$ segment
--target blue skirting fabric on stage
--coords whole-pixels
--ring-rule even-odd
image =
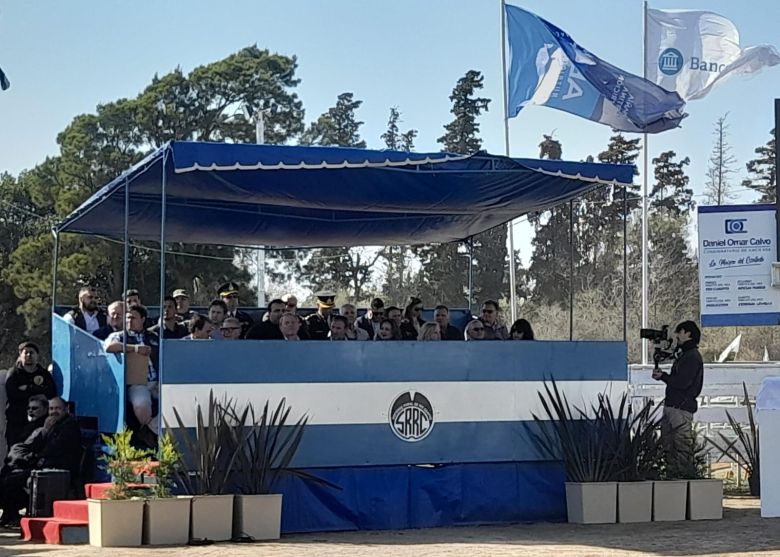
[[[282,531],[286,533],[350,530],[400,529],[531,521],[565,521],[566,513],[563,467],[553,462],[511,462],[507,463],[476,463],[421,466],[385,466],[309,469],[305,470],[342,488],[337,489],[292,477],[286,478],[279,491],[284,493]]]

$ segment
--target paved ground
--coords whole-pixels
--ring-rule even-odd
[[[760,519],[758,501],[748,498],[728,498],[725,503],[724,519],[720,521],[584,526],[564,524],[523,524],[503,526],[372,532],[359,532],[286,536],[281,542],[256,544],[221,544],[203,547],[119,549],[103,549],[86,546],[63,547],[27,544],[16,539],[19,535],[9,532],[0,533],[0,556],[36,556],[59,557],[94,556],[126,557],[148,555],[167,557],[172,555],[235,557],[260,555],[274,557],[307,557],[354,556],[410,557],[435,556],[448,557],[553,556],[557,557],[582,556],[656,555],[780,556],[780,519]]]

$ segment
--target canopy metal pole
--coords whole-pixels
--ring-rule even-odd
[[[469,313],[473,313],[473,257],[474,251],[473,240],[473,236],[468,238],[468,260],[469,264],[468,275],[468,305]]]
[[[501,38],[503,95],[504,115],[504,137],[505,155],[509,157],[510,153],[508,106],[507,75],[506,52],[506,40],[505,1],[501,0],[500,4],[501,14]],[[507,223],[508,244],[510,303],[510,311],[512,323],[516,322],[517,316],[516,279],[516,271],[514,261],[515,249],[514,251],[513,219]]]
[[[623,185],[623,190],[623,342],[627,342],[627,321],[628,317],[627,312],[627,299],[628,277],[627,255],[628,251],[627,234],[628,229],[627,224],[628,205],[627,202],[627,185]]]
[[[123,268],[123,287],[122,298],[124,301],[125,295],[129,288],[129,259],[130,253],[129,230],[129,181],[127,177],[125,179],[125,183],[124,230]],[[123,323],[125,323],[124,329],[126,332],[126,319],[123,319]]]
[[[569,200],[569,240],[570,244],[569,263],[569,339],[572,342],[574,333],[574,237],[573,214],[573,200]]]
[[[166,268],[165,259],[165,246],[166,206],[167,202],[166,195],[166,191],[167,171],[166,164],[168,156],[168,149],[163,152],[162,165],[161,194],[160,264],[160,291],[159,302],[160,324],[161,322],[158,355],[158,401],[160,412],[162,415],[163,404],[162,389],[164,377],[164,347],[165,349],[164,332],[165,328],[163,318],[165,291],[165,272]],[[154,433],[159,435],[159,431]]]
[[[257,300],[258,308],[262,308],[266,307],[265,290],[265,246],[257,246],[256,260],[257,270],[256,278]],[[258,108],[255,119],[256,143],[259,145],[264,143],[265,128],[264,117],[264,109]]]
[[[642,204],[642,234],[641,251],[642,259],[641,264],[642,286],[642,328],[648,327],[648,236],[648,213],[647,209],[648,187],[648,133],[643,133],[643,181]],[[645,61],[647,54],[647,0],[643,1],[643,77],[647,79],[647,70]],[[648,365],[648,343],[646,339],[642,339],[642,365]]]
[[[53,256],[52,279],[52,313],[55,313],[56,309],[57,277],[59,249],[59,233],[56,228],[52,228],[53,238],[54,236],[53,245],[54,243]]]

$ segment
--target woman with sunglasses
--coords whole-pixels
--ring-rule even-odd
[[[525,319],[518,319],[513,324],[510,330],[510,340],[535,340],[534,333],[530,322]]]
[[[485,325],[478,319],[474,319],[467,324],[464,335],[466,341],[485,340]]]
[[[412,296],[410,302],[406,307],[404,313],[404,319],[400,327],[402,340],[418,340],[421,327],[425,322],[421,317],[423,309],[422,299]]]

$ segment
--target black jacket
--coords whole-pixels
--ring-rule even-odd
[[[376,336],[374,331],[373,322],[371,318],[370,319],[367,313],[357,319],[355,325],[360,328],[366,331],[369,336],[369,340],[373,340]]]
[[[73,318],[76,326],[83,330],[86,330],[86,321],[84,315],[82,311],[79,307],[73,307],[69,312]],[[107,322],[107,317],[106,313],[99,309],[98,309],[96,313],[99,329],[106,326]]]
[[[681,346],[681,352],[672,365],[671,373],[661,375],[661,380],[666,383],[665,406],[695,413],[698,407],[696,398],[701,394],[703,383],[703,359],[694,341],[688,341]]]
[[[28,372],[18,364],[7,372],[6,389],[8,403],[6,411],[7,425],[7,432],[6,437],[10,440],[15,438],[14,431],[20,431],[27,423],[27,407],[29,398],[34,395],[43,394],[49,399],[57,395],[56,387],[51,373],[39,365],[33,373]]]
[[[272,340],[276,339],[280,340],[285,338],[284,337],[280,330],[279,326],[268,321],[263,321],[252,326],[248,331],[245,338],[249,339]]]
[[[82,451],[80,427],[75,417],[69,414],[47,431],[42,427],[36,429],[23,441],[12,446],[7,457],[7,464],[11,470],[39,469],[50,468],[69,470],[73,477],[78,474]]]
[[[441,330],[441,340],[464,340],[464,334],[456,327],[450,324],[449,323],[445,330]]]

